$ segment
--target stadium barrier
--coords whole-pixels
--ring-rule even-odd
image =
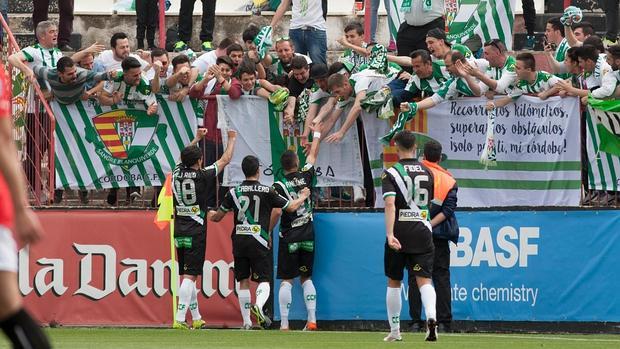
[[[226,168],[223,177],[223,186],[238,185],[244,178],[240,168],[241,159],[250,153],[261,160],[261,180],[270,185],[275,177],[282,174],[279,164],[279,155],[286,149],[295,150],[303,163],[304,153],[300,138],[303,128],[299,125],[285,125],[279,112],[263,99],[251,96],[232,101],[228,96],[209,96],[200,101],[171,102],[159,95],[159,119],[146,115],[142,105],[103,107],[93,100],[66,106],[53,102],[52,109],[59,118],[56,129],[57,189],[100,189],[133,186],[157,186],[174,165],[180,151],[192,138],[196,127],[206,110],[205,119],[216,117],[226,143],[226,130],[233,129],[238,132],[238,142],[231,165]],[[579,139],[580,129],[579,117],[581,113],[577,97],[552,97],[545,101],[526,95],[514,104],[498,109],[494,133],[497,163],[487,166],[480,163],[480,154],[485,146],[487,119],[483,98],[469,98],[445,102],[429,110],[421,111],[404,127],[415,132],[418,140],[418,152],[421,157],[424,143],[433,138],[443,144],[442,165],[453,173],[459,185],[459,206],[464,207],[559,206],[579,206],[582,192],[582,165],[580,143],[572,140]],[[384,167],[390,167],[398,160],[394,143],[385,147],[378,141],[389,129],[389,121],[377,119],[374,114],[363,112],[360,118],[363,126],[351,128],[340,143],[323,143],[317,162],[318,187],[347,187],[364,185],[364,163],[371,167],[365,177],[371,177],[376,195],[375,207],[381,207],[381,174]],[[599,172],[595,162],[588,162],[589,170],[595,184]],[[620,171],[620,163],[610,161],[611,175]],[[615,178],[610,178],[604,183],[614,183],[607,190],[617,190]],[[110,125],[115,125],[116,134],[108,135]],[[340,118],[334,128],[339,128],[344,118]],[[593,151],[591,158],[604,157]],[[221,156],[216,146],[215,158]],[[618,159],[610,154],[607,158]]]
[[[38,84],[32,84],[24,79],[23,75],[17,68],[9,66],[7,70],[10,74],[12,85],[12,104],[14,128],[14,136],[18,149],[18,156],[23,166],[28,183],[30,204],[37,206],[47,205],[53,196],[54,188],[54,176],[55,170],[54,163],[55,145],[53,139],[53,131],[55,127],[55,119],[45,97]],[[2,61],[7,63],[7,57],[20,50],[10,28],[2,16],[0,16],[0,21],[3,28],[3,36]]]
[[[451,246],[452,301],[454,320],[489,321],[620,322],[620,299],[616,295],[620,282],[618,250],[620,246],[620,216],[613,210],[569,210],[565,211],[473,211],[457,212],[461,231],[460,244]],[[138,326],[169,326],[172,320],[169,268],[170,248],[167,233],[160,231],[152,224],[154,211],[116,211],[113,218],[97,210],[72,210],[70,215],[61,210],[43,210],[38,213],[51,238],[19,253],[19,285],[28,307],[42,323],[69,325]],[[334,320],[358,321],[367,320],[385,320],[385,278],[383,274],[384,222],[382,213],[349,213],[317,213],[315,217],[316,245],[314,280],[317,290],[317,315],[319,321]],[[209,325],[219,327],[241,326],[234,283],[230,238],[232,216],[228,215],[222,224],[209,224],[204,278],[198,282],[200,311]],[[305,312],[300,288],[295,286],[290,319],[305,319]],[[405,285],[402,319],[408,320]],[[275,232],[273,246],[278,246]]]

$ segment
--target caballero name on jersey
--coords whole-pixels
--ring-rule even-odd
[[[420,210],[418,211],[410,209],[403,209],[399,210],[399,216],[398,220],[401,221],[427,221],[429,216],[428,214],[428,210]]]

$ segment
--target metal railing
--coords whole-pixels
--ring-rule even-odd
[[[54,162],[54,138],[55,118],[40,87],[27,81],[18,69],[8,65],[8,57],[15,52],[19,52],[20,48],[10,28],[1,15],[0,20],[3,30],[1,58],[2,62],[10,73],[12,85],[12,107],[14,127],[14,136],[18,149],[18,156],[23,166],[28,185],[30,204],[36,206],[47,205],[53,196],[55,175]]]

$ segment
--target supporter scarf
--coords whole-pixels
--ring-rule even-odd
[[[402,111],[400,112],[396,121],[388,133],[384,136],[380,138],[381,143],[385,145],[389,145],[391,141],[395,134],[403,130],[406,123],[410,120],[414,118],[417,112],[417,103],[416,102],[409,103],[410,110],[405,112]]]
[[[494,138],[494,131],[496,115],[496,110],[494,109],[487,112],[488,117],[487,120],[487,130],[486,134],[485,145],[481,154],[480,161],[481,164],[485,165],[485,169],[491,166],[496,166],[496,150]]]
[[[568,6],[564,11],[563,15],[560,18],[561,23],[566,26],[570,26],[574,24],[580,23],[583,17],[582,11],[579,7],[573,6]]]
[[[272,34],[272,26],[266,26],[261,28],[259,32],[253,41],[256,46],[257,50],[260,60],[264,59],[272,44],[271,34]]]
[[[295,120],[300,123],[304,123],[308,113],[310,104],[310,89],[304,89],[301,94],[297,97],[298,105],[298,109],[296,114],[295,115]]]
[[[388,69],[387,50],[383,45],[377,44],[372,49],[369,56],[369,61],[368,68],[373,69],[377,72],[384,75],[388,73]]]
[[[364,110],[368,112],[377,112],[377,118],[382,119],[388,119],[394,115],[392,97],[391,91],[388,87],[384,87],[376,91],[367,92],[366,96],[360,102],[360,107]]]
[[[284,110],[288,102],[289,93],[287,89],[283,88],[279,88],[270,94],[269,101],[270,103],[274,105],[275,110],[280,112]]]

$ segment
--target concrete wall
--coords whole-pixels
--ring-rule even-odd
[[[96,41],[107,44],[113,33],[120,31],[126,32],[133,41],[135,37],[135,16],[125,15],[77,15],[74,21],[74,33],[82,34],[82,46],[87,46]],[[251,23],[261,26],[268,25],[271,19],[272,15],[254,16],[247,14],[238,14],[234,16],[217,15],[214,32],[214,40],[215,44],[226,37],[234,37],[240,40],[242,31]],[[341,46],[335,41],[343,35],[343,30],[347,23],[354,20],[364,21],[363,16],[356,16],[352,14],[348,16],[340,15],[330,15],[327,20],[328,34],[328,50],[342,50]],[[378,41],[387,45],[389,38],[386,16],[380,16],[377,35]],[[201,16],[194,16],[193,34],[191,46],[197,49],[200,45],[199,37]],[[275,31],[275,36],[287,36],[290,16],[286,16]],[[166,16],[166,28],[175,25],[178,21],[178,16]]]

